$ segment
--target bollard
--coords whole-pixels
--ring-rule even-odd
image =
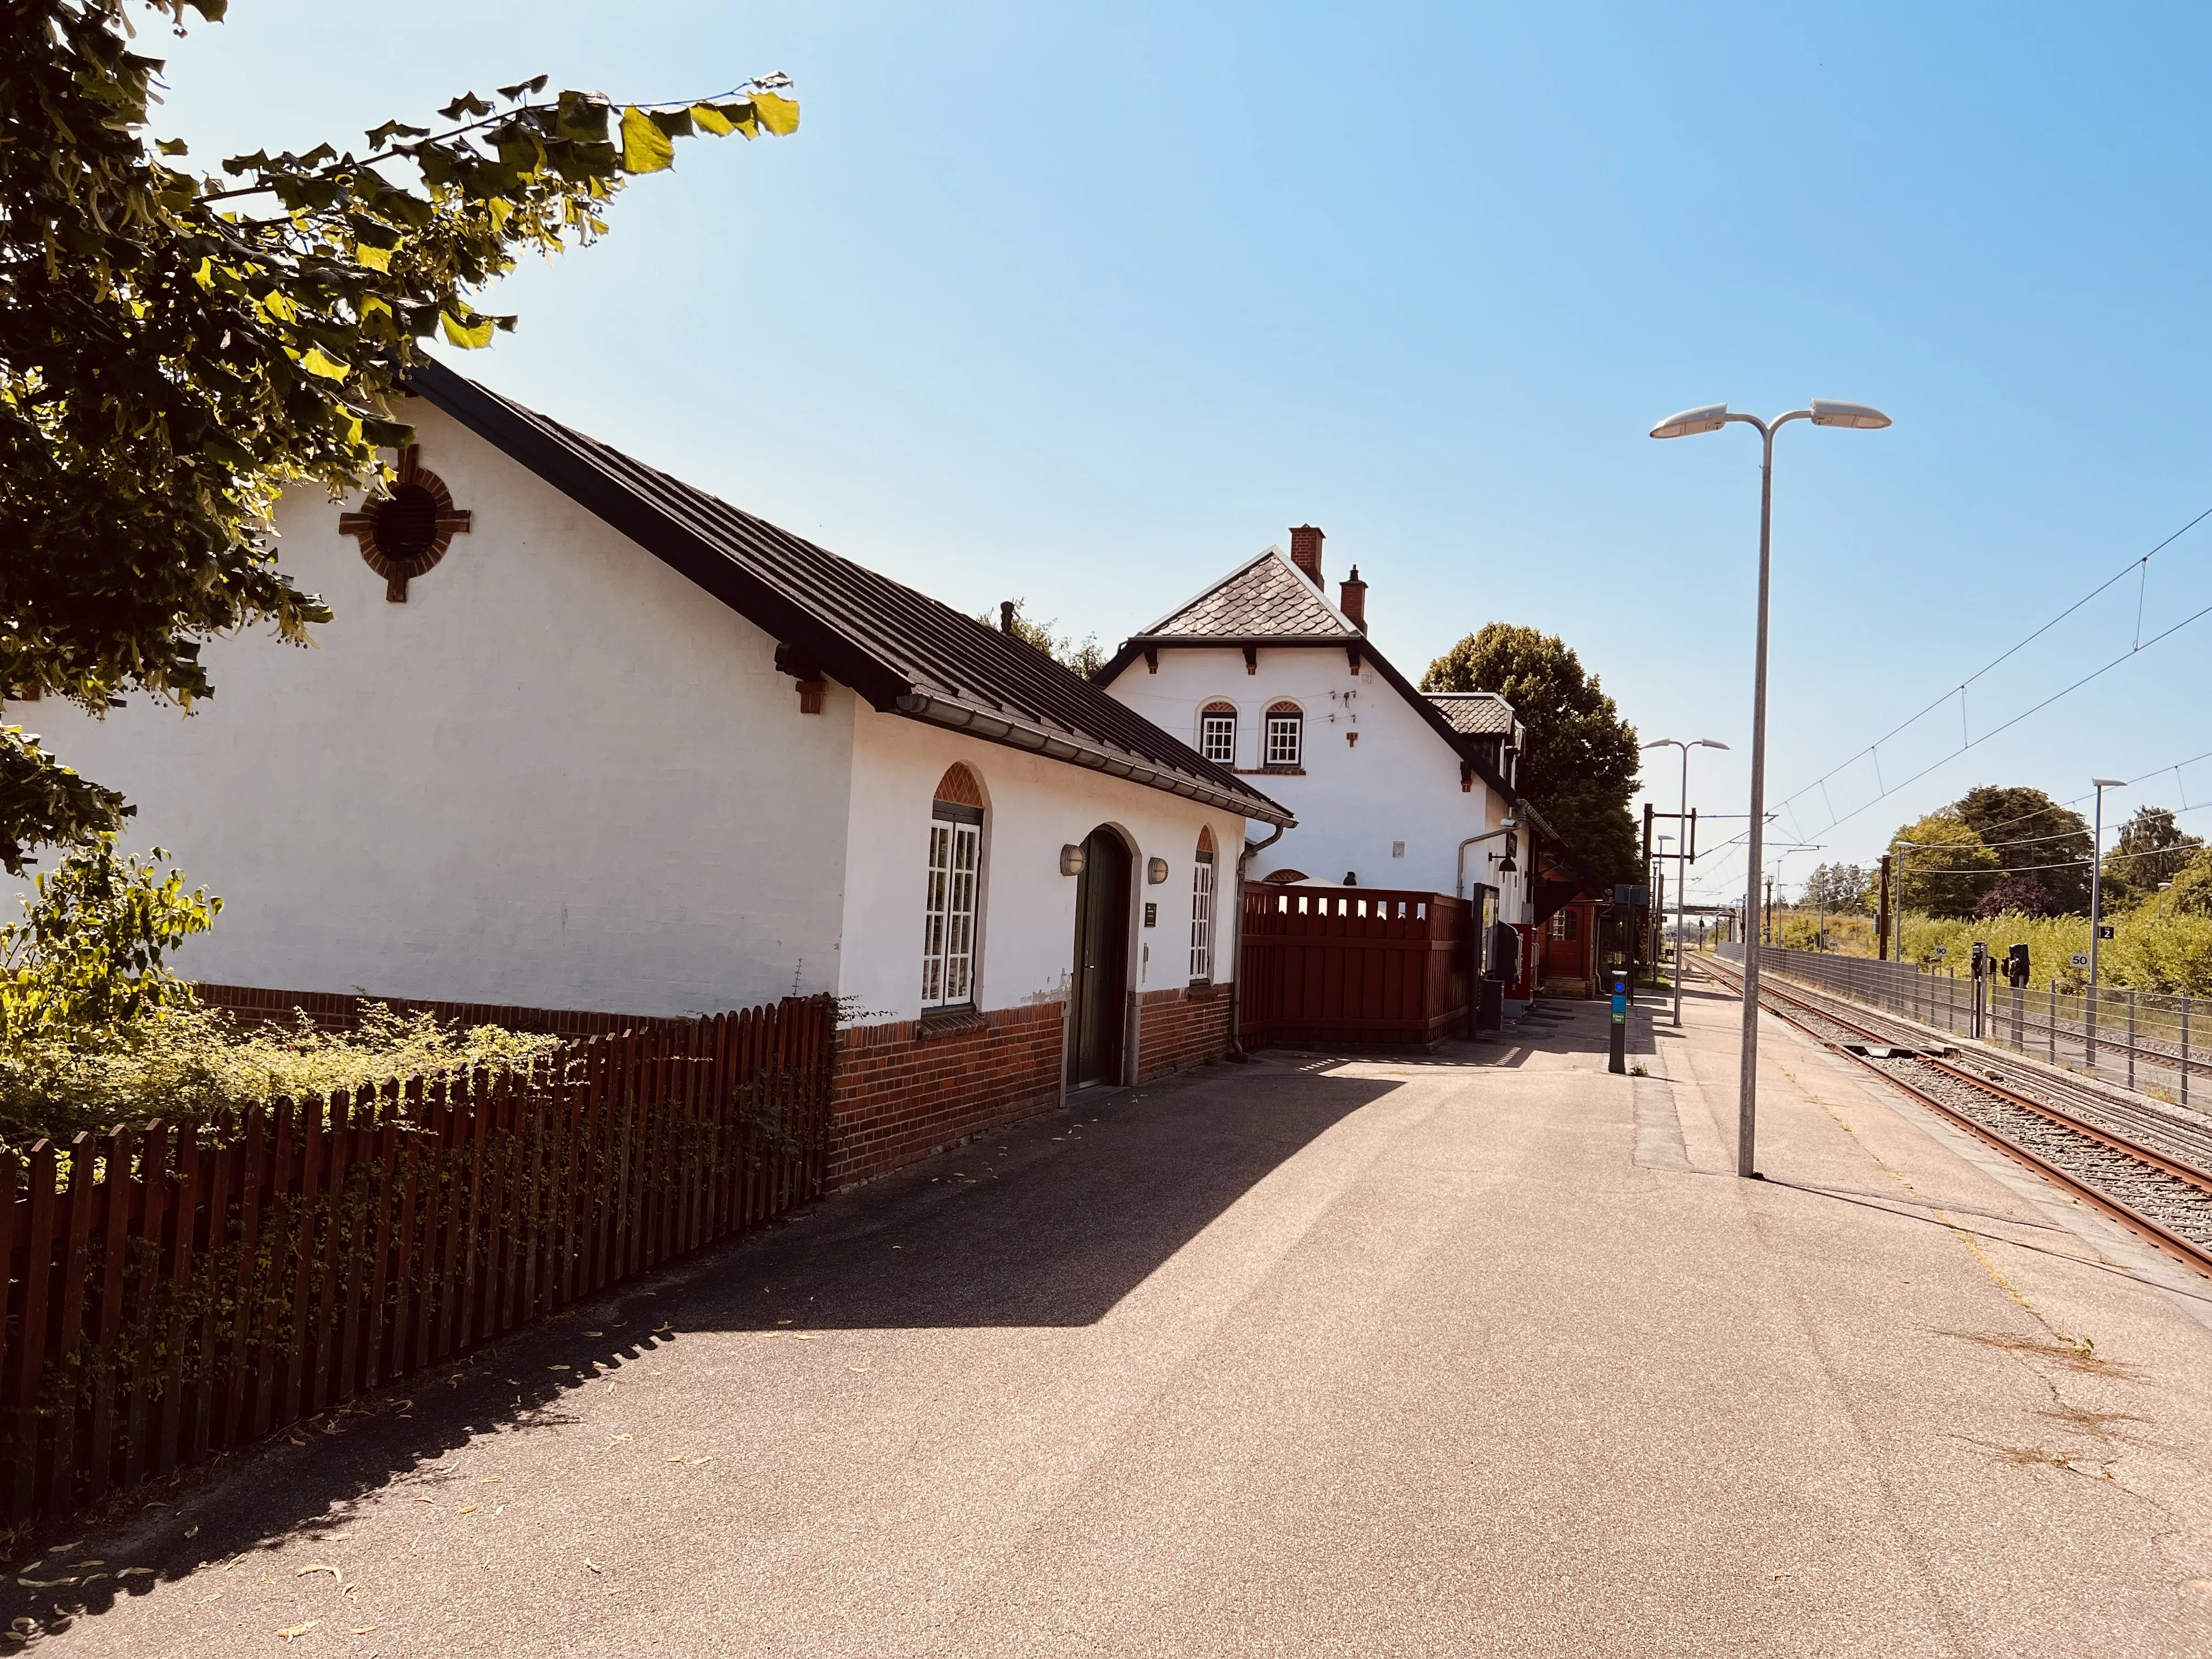
[[[1612,1074],[1626,1073],[1626,1037],[1628,995],[1625,976],[1621,970],[1613,970],[1609,1061],[1608,1070]]]

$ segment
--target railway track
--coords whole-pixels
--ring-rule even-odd
[[[1944,1116],[2082,1198],[2179,1260],[2212,1277],[2212,1120],[2048,1077],[1975,1044],[1965,1048],[1916,1026],[1808,989],[1762,976],[1760,1006]],[[1739,991],[1741,980],[1723,963],[1702,964]]]

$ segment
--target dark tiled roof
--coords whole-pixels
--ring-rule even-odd
[[[410,370],[410,388],[774,636],[795,663],[811,666],[850,686],[875,707],[1115,775],[1274,823],[1291,822],[1291,813],[1045,654],[917,591],[837,556],[428,361]]]
[[[1425,692],[1425,698],[1439,710],[1454,730],[1469,736],[1510,736],[1516,720],[1510,705],[1495,694]]]
[[[1201,635],[1245,638],[1270,635],[1356,637],[1357,633],[1325,601],[1320,590],[1277,550],[1272,548],[1147,631],[1149,637]]]

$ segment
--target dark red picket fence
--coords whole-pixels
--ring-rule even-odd
[[[1465,1030],[1474,981],[1469,903],[1436,893],[1351,887],[1279,886],[1262,882],[1246,887],[1240,965],[1240,1036],[1248,1045],[1428,1045]]]
[[[67,1517],[125,1488],[239,1446],[483,1344],[692,1250],[753,1227],[821,1192],[830,1109],[835,1009],[818,997],[568,1043],[527,1074],[476,1073],[408,1079],[313,1101],[253,1107],[213,1123],[185,1122],[38,1144],[25,1160],[0,1157],[0,1214],[9,1277],[0,1362],[0,1488],[11,1524]]]

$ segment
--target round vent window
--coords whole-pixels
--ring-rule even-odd
[[[435,497],[419,483],[398,485],[386,500],[376,504],[371,512],[377,549],[389,559],[397,562],[411,562],[428,552],[438,538],[439,505]]]
[[[400,453],[397,479],[386,494],[366,501],[362,511],[342,514],[338,525],[339,533],[357,538],[364,562],[387,581],[387,600],[405,603],[409,581],[435,566],[445,554],[453,534],[470,531],[471,514],[454,507],[449,490],[435,473],[420,466],[418,447],[409,446]]]

